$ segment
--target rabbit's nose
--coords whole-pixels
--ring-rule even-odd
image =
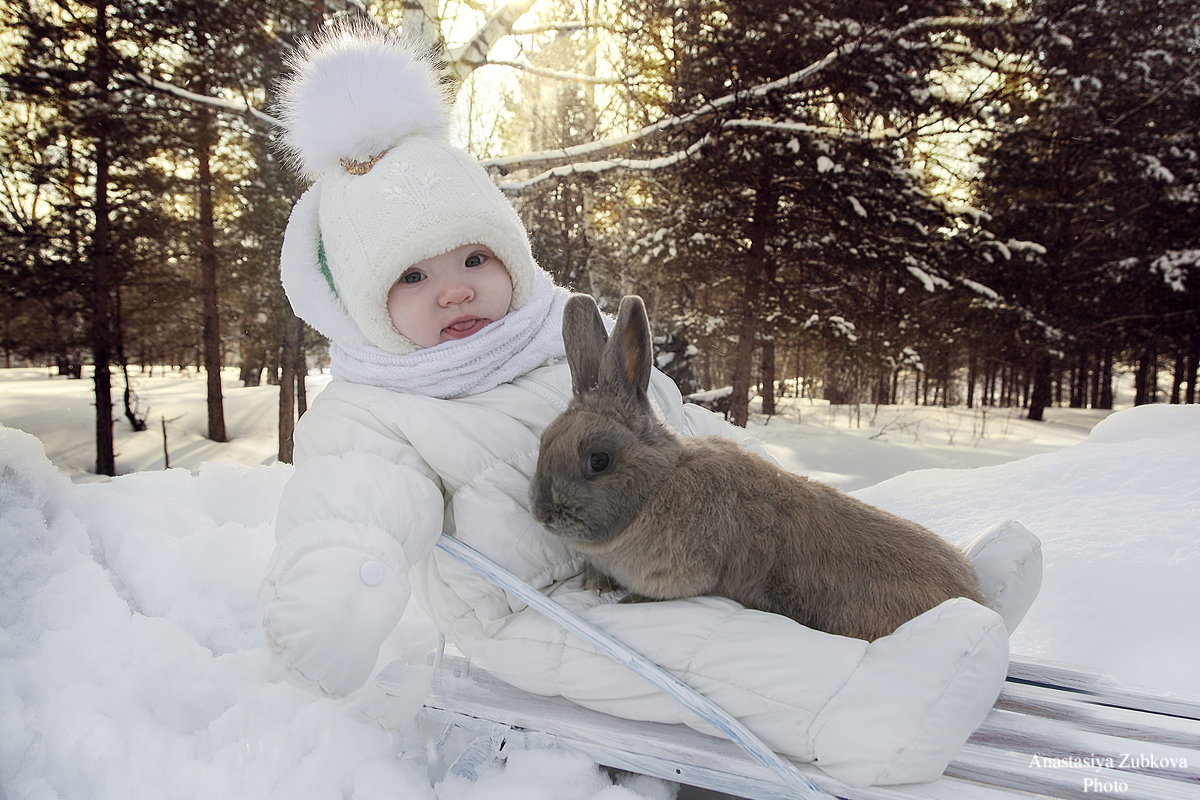
[[[531,506],[530,510],[535,521],[545,525],[549,520],[549,514],[550,498],[551,492],[545,481],[535,480],[531,483]]]

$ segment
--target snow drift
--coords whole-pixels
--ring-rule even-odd
[[[558,798],[670,797],[670,787],[645,779],[617,786],[587,761],[560,754],[526,754],[474,784],[450,780],[432,787],[426,775],[421,731],[381,731],[350,718],[332,701],[313,698],[273,675],[254,619],[254,596],[273,541],[274,508],[291,468],[206,464],[194,475],[184,470],[138,473],[103,482],[73,484],[52,466],[35,436],[0,426],[0,793],[16,798],[93,798],[195,796],[310,798],[405,798],[530,797],[533,785]],[[1200,647],[1200,406],[1156,406],[1121,411],[1101,422],[1083,444],[988,468],[911,472],[853,494],[951,537],[1008,518],[1019,519],[1044,540],[1045,571],[1042,593],[1011,642],[1014,655],[1081,664],[1131,683],[1195,695]],[[406,623],[418,638],[430,630],[412,603]]]

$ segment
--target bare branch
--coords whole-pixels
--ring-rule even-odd
[[[657,170],[672,166],[691,157],[703,147],[713,141],[711,135],[707,135],[684,150],[666,156],[649,159],[629,159],[621,158],[579,163],[571,163],[548,170],[538,175],[523,181],[502,183],[498,186],[507,194],[518,194],[545,181],[570,175],[587,174],[597,174],[617,169],[643,171]]]
[[[498,9],[466,43],[448,53],[451,69],[456,79],[461,82],[475,69],[487,63],[488,54],[498,40],[511,33],[517,19],[526,13],[537,0],[511,0]]]
[[[630,133],[606,138],[590,143],[559,149],[486,160],[482,162],[488,168],[504,171],[540,164],[569,161],[592,156],[642,140],[662,132],[688,124],[745,100],[762,97],[777,91],[794,88],[805,83],[837,61],[856,51],[880,46],[861,38],[841,45],[805,67],[773,81],[716,98],[685,114],[663,119]],[[1006,18],[1000,17],[929,17],[916,20],[894,31],[876,31],[874,37],[885,40],[896,40],[910,33],[927,30],[978,27],[995,24]]]
[[[247,102],[239,103],[192,92],[167,82],[156,79],[145,73],[140,72],[133,74],[125,74],[126,78],[152,90],[174,96],[188,101],[213,107],[223,111],[231,112],[248,117],[253,121],[269,128],[281,127],[281,123],[278,119],[258,109]]]
[[[716,98],[685,114],[662,119],[631,133],[607,138],[590,143],[560,149],[482,161],[485,167],[506,170],[515,169],[539,163],[570,160],[596,154],[632,143],[662,132],[688,124],[736,103],[751,98],[764,96],[776,90],[793,87],[816,74],[841,57],[859,46],[856,42],[840,46],[817,61],[780,79]]]
[[[560,71],[541,67],[527,63],[499,60],[489,60],[478,66],[500,66],[518,69],[543,77],[558,80],[607,85],[623,85],[629,78],[608,78],[575,72]]]
[[[816,125],[786,121],[733,119],[723,122],[721,127],[725,129],[734,128],[752,128],[791,133],[798,133],[824,136],[852,138],[858,140],[887,140],[899,138],[899,132],[893,129],[885,129],[865,132],[844,128]]]
[[[532,35],[540,33],[575,31],[598,29],[605,30],[617,34],[623,34],[627,31],[610,22],[602,22],[594,21],[586,22],[578,20],[566,20],[564,21],[543,23],[519,28],[515,27],[509,32],[513,35]]]

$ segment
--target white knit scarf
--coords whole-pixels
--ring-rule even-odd
[[[554,285],[546,273],[538,273],[532,296],[525,304],[466,339],[451,341],[403,355],[392,354],[370,344],[347,346],[330,343],[331,373],[335,379],[375,386],[397,392],[446,399],[478,394],[510,381],[551,360],[565,355],[561,333],[563,306],[570,292]]]

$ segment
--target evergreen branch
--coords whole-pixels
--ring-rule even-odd
[[[1200,315],[1200,309],[1188,309],[1180,311],[1137,314],[1128,314],[1110,318],[1085,327],[1083,331],[1089,333],[1111,325],[1119,325],[1126,322],[1159,321],[1185,318]]]
[[[932,45],[935,49],[962,57],[967,60],[993,71],[1009,75],[1018,75],[1023,74],[1027,71],[991,53],[986,52],[967,44],[956,42],[939,42]]]
[[[1156,103],[1169,93],[1178,89],[1184,82],[1192,79],[1195,72],[1195,63],[1191,70],[1187,71],[1175,81],[1164,85],[1159,91],[1148,97],[1141,103],[1123,113],[1107,124],[1114,129],[1131,116]]]

